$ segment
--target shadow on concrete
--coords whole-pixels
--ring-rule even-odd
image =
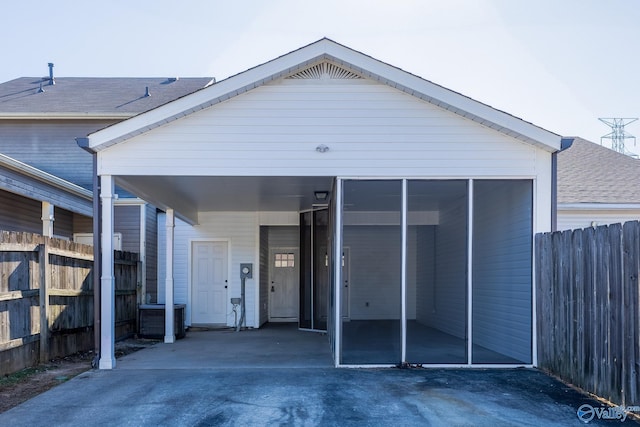
[[[297,330],[297,324],[285,323],[273,323],[258,329],[249,329],[238,332],[232,329],[216,330],[193,329],[188,332],[185,338],[178,340],[172,344],[161,343],[117,360],[116,369],[197,369],[220,368],[230,369],[239,368],[306,368],[333,367],[333,361],[330,351],[330,345],[326,334]]]

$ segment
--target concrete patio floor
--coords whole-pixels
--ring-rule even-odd
[[[299,331],[296,324],[288,323],[276,323],[257,329],[250,329],[237,332],[233,329],[221,330],[190,330],[185,338],[177,340],[174,344],[157,344],[142,352],[137,352],[117,361],[117,369],[179,369],[222,368],[232,369],[239,368],[265,368],[276,367],[299,368],[333,367],[333,361],[327,336],[323,333]]]
[[[333,369],[325,335],[299,332],[285,327],[268,327],[260,330],[235,333],[227,331],[205,332],[189,332],[186,338],[172,345],[158,344],[119,359],[115,370],[107,371],[89,371],[15,408],[0,415],[0,426],[74,426],[78,425],[159,426],[254,426],[273,425],[318,426],[583,426],[577,415],[578,408],[585,403],[599,409],[601,404],[539,371],[528,369]],[[594,418],[588,425],[617,425],[621,420],[605,421]],[[634,424],[628,417],[625,423]]]

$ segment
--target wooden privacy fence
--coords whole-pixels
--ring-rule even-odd
[[[0,376],[57,357],[94,348],[93,332],[94,316],[93,287],[93,247],[55,238],[48,238],[36,234],[0,231]],[[114,270],[115,274],[116,338],[123,338],[136,332],[139,275],[138,254],[116,251]]]
[[[628,223],[569,231],[537,234],[536,241],[537,313],[538,366],[583,389],[621,405],[640,405],[640,330],[638,277],[640,268],[640,222],[633,221]]]

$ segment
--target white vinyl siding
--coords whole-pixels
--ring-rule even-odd
[[[536,149],[530,145],[508,137],[474,122],[385,85],[359,81],[347,84],[286,84],[281,81],[261,87],[132,138],[125,144],[116,145],[101,152],[99,174],[148,175],[285,176],[436,176],[460,177],[477,176],[532,175],[536,173]],[[329,152],[319,154],[315,148],[322,143],[328,146]]]
[[[251,212],[201,212],[199,216],[200,225],[192,226],[176,218],[174,237],[174,301],[178,304],[187,304],[187,324],[190,324],[191,314],[190,290],[191,262],[189,258],[189,249],[192,241],[225,240],[229,242],[229,249],[230,269],[228,273],[228,286],[227,299],[240,296],[240,263],[252,263],[257,267],[256,250],[258,243],[257,213]],[[258,269],[254,268],[253,278],[246,281],[246,313],[247,325],[251,327],[257,327],[254,307],[256,307],[257,285],[259,278]],[[158,299],[160,303],[164,302],[165,293],[164,286],[164,267],[159,269],[159,276]],[[159,221],[159,247],[163,247],[158,253],[159,259],[163,259],[164,246],[164,221]],[[234,322],[230,301],[227,301],[227,326],[233,326]]]
[[[531,363],[532,299],[532,253],[531,212],[532,202],[530,182],[522,181],[475,181],[474,186],[473,247],[473,302],[472,306],[473,326],[472,334],[474,344],[496,351],[525,363]]]
[[[394,273],[400,271],[401,249],[400,228],[396,226],[383,226],[354,225],[345,227],[343,237],[344,246],[349,248],[350,256],[349,315],[352,320],[383,319],[399,319],[401,307],[400,282],[402,278]]]
[[[466,210],[461,208],[459,204],[445,206],[439,216],[440,222],[435,228],[433,235],[435,240],[434,259],[433,274],[434,279],[431,294],[433,309],[427,312],[427,325],[434,328],[460,338],[466,338],[467,323],[466,319],[467,307],[465,303],[467,290],[467,277],[466,272],[467,254],[467,219]]]
[[[585,210],[581,209],[571,210],[566,210],[559,208],[558,213],[557,229],[561,231],[574,229],[591,227],[594,222],[596,226],[603,225],[607,225],[617,223],[623,223],[629,221],[640,221],[640,209],[618,210]]]
[[[415,234],[415,238],[408,241],[419,241],[421,245],[409,246],[408,253],[409,255],[413,254],[415,258],[415,268],[416,294],[414,302],[408,296],[407,300],[408,308],[413,306],[416,313],[415,319],[420,322],[426,325],[430,325],[435,309],[435,270],[435,236],[436,226],[413,226],[408,228],[408,237]],[[411,270],[408,265],[407,270],[409,273]]]

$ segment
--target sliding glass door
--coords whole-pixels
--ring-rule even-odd
[[[344,181],[342,238],[343,250],[341,255],[342,271],[340,285],[341,323],[341,364],[383,364],[401,360],[401,279],[402,230],[401,226],[402,184],[400,180],[383,181]]]
[[[467,267],[468,257],[467,248],[468,196],[467,181],[413,181],[408,181],[407,200],[407,289],[406,296],[407,330],[406,361],[410,363],[431,364],[435,363],[460,364],[467,363],[468,316],[467,291]]]
[[[301,251],[300,304],[299,327],[305,329],[323,331],[327,330],[329,280],[328,239],[328,221],[329,213],[327,207],[311,211],[300,213],[300,245]]]

